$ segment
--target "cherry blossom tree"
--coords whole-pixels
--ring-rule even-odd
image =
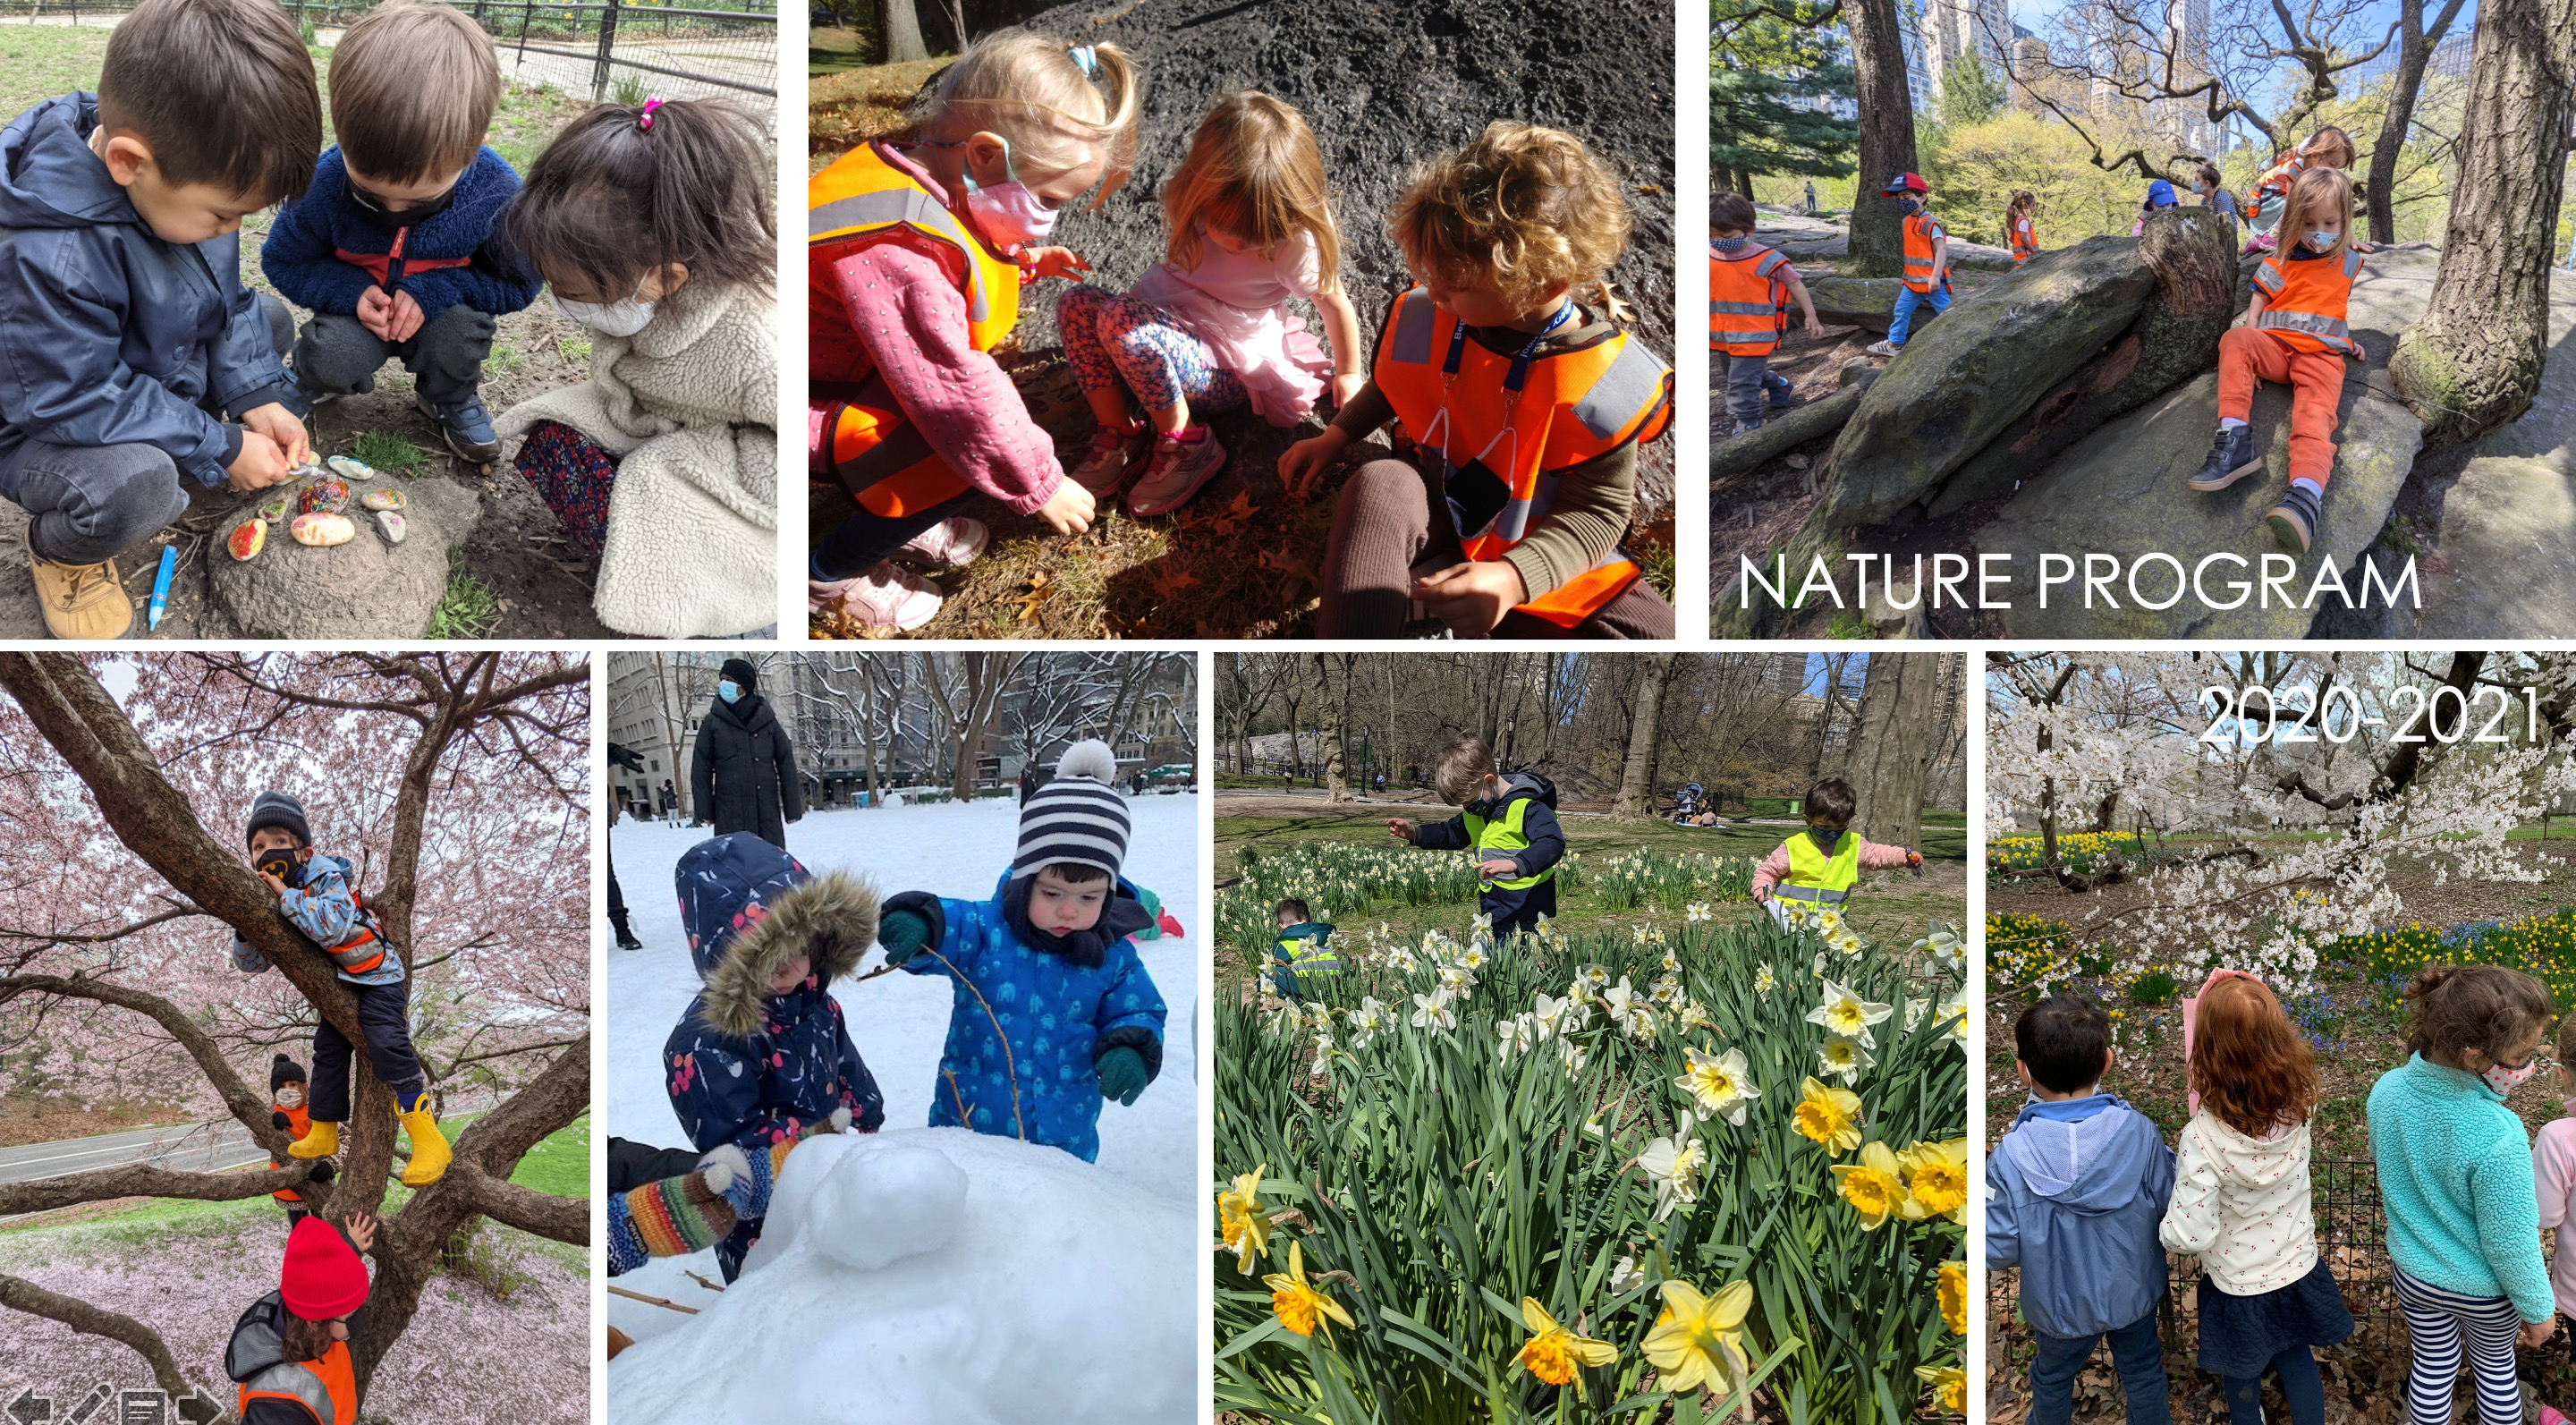
[[[589,1203],[513,1186],[510,1173],[537,1141],[572,1122],[589,1106],[589,668],[578,655],[546,653],[76,655],[0,652],[0,834],[0,1088],[97,1100],[141,1095],[240,1123],[286,1169],[195,1173],[143,1163],[0,1186],[0,1216],[138,1195],[226,1202],[293,1187],[329,1222],[378,1213],[369,1322],[349,1342],[361,1393],[409,1324],[443,1247],[483,1216],[562,1243],[588,1244]],[[273,786],[304,801],[317,848],[349,858],[363,895],[411,972],[415,1044],[439,1105],[490,1105],[458,1132],[448,1172],[389,1214],[382,1209],[399,1162],[393,1096],[357,1054],[337,1180],[321,1185],[271,1124],[264,1069],[277,1051],[305,1060],[318,1017],[359,1041],[355,1005],[325,954],[291,927],[244,858],[242,829],[255,794]],[[134,1347],[194,1422],[227,1419],[222,1379],[176,1361],[152,1325],[0,1275],[0,1308],[39,1314]],[[237,932],[276,972],[245,976],[228,959]]]

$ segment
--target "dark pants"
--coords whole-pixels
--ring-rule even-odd
[[[1480,898],[1480,909],[1488,917],[1496,940],[1519,931],[1535,931],[1537,919],[1543,915],[1553,917],[1557,911],[1556,883],[1552,876],[1536,885],[1518,891],[1489,886],[1484,889]]]
[[[494,316],[457,303],[428,318],[409,340],[389,343],[366,329],[353,314],[315,313],[294,345],[293,364],[301,388],[308,397],[325,394],[348,395],[373,391],[375,374],[387,360],[398,358],[415,377],[415,390],[424,401],[440,411],[452,409],[477,393],[482,365],[490,350],[496,328]]]
[[[410,1040],[407,1017],[409,979],[388,985],[345,984],[357,996],[359,1022],[370,1066],[378,1080],[393,1091],[405,1108],[426,1088],[426,1078]],[[352,1044],[325,1018],[315,1030],[309,1113],[315,1122],[346,1122],[349,1116]]]
[[[2301,1344],[2288,1347],[2273,1357],[2269,1366],[2278,1375],[2292,1425],[2324,1425],[2324,1395],[2320,1370],[2308,1345]],[[2250,1377],[2222,1377],[2231,1425],[2265,1425],[2260,1402],[2260,1374]]]
[[[977,494],[971,490],[924,510],[896,517],[881,516],[862,508],[838,524],[823,540],[811,556],[810,576],[819,581],[840,581],[867,573],[921,533],[964,511]]]
[[[2129,1425],[2170,1425],[2169,1386],[2163,1363],[2156,1316],[2153,1310],[2138,1320],[2105,1333],[2075,1338],[2037,1336],[2037,1355],[2031,1369],[2033,1397],[2027,1425],[2069,1425],[2073,1412],[2072,1384],[2091,1357],[2097,1343],[2107,1338],[2126,1397]]]
[[[612,926],[621,936],[628,933],[628,914],[616,876],[612,856],[608,861],[608,913]]]
[[[53,446],[39,443],[26,446],[14,466],[0,472],[0,493],[29,513],[28,547],[38,558],[70,565],[94,565],[152,536],[186,512],[190,500],[174,461],[163,450],[150,444],[129,443],[97,447]],[[260,297],[277,351],[284,352],[294,339],[292,312],[277,297]]]
[[[644,1185],[690,1174],[696,1170],[701,1155],[685,1149],[664,1149],[611,1136],[607,1152],[608,1192],[623,1193]]]
[[[1727,393],[1726,410],[1737,426],[1757,427],[1763,423],[1768,401],[1775,400],[1784,406],[1792,399],[1793,388],[1787,379],[1768,370],[1769,356],[1737,356],[1721,351],[1711,351],[1712,380],[1723,383]]]

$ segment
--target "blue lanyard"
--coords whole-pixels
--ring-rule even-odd
[[[1523,389],[1527,371],[1542,343],[1555,330],[1572,318],[1576,310],[1575,304],[1569,297],[1537,333],[1514,355],[1504,383],[1505,389],[1517,395]],[[1455,377],[1459,372],[1467,336],[1466,323],[1454,321],[1451,339],[1442,368],[1445,376]]]

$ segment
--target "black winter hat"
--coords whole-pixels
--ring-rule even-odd
[[[274,1056],[269,1081],[270,1088],[273,1094],[287,1083],[303,1083],[310,1082],[305,1069],[288,1055],[281,1053]]]
[[[310,846],[311,836],[303,807],[298,799],[281,791],[264,790],[256,797],[245,832],[246,845],[250,836],[267,827],[277,827],[287,830],[300,846]]]
[[[758,692],[758,674],[753,665],[746,660],[739,658],[729,658],[720,667],[721,676],[737,683],[746,695]]]

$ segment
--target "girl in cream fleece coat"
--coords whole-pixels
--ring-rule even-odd
[[[2204,1272],[2199,1291],[2199,1365],[2223,1378],[2232,1425],[2261,1425],[2261,1377],[2267,1368],[2277,1373],[2293,1425],[2323,1425],[2322,1379],[2310,1348],[2341,1341],[2354,1325],[2318,1249],[2310,1203],[2310,1116],[2318,1091],[2311,1053],[2268,988],[2251,975],[2220,969],[2185,1007],[2189,1082],[2195,1113],[2180,1135],[2175,1185],[2159,1234],[2168,1250],[2199,1255]]]
[[[591,379],[540,395],[505,412],[495,426],[504,437],[526,435],[516,465],[599,566],[593,605],[603,622],[624,633],[661,637],[730,636],[762,630],[776,621],[776,471],[775,232],[757,127],[737,111],[710,102],[649,100],[640,106],[601,105],[570,124],[537,160],[504,223],[505,236],[543,272],[559,311],[590,329]]]

